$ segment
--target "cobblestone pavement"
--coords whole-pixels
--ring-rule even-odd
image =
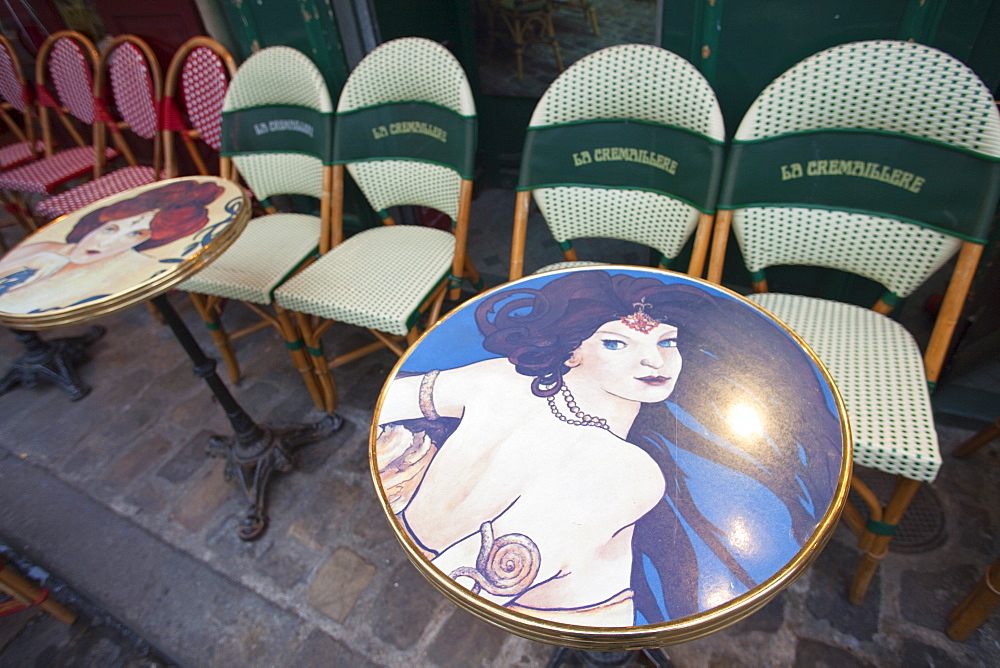
[[[28,567],[56,577],[52,595],[82,609],[84,624],[62,628],[47,618],[0,617],[0,665],[299,665],[470,666],[546,665],[555,648],[518,638],[472,617],[438,594],[407,561],[381,513],[367,466],[367,434],[377,395],[395,360],[388,352],[377,353],[337,370],[345,425],[329,439],[300,450],[296,471],[276,477],[270,488],[270,526],[262,539],[247,544],[235,535],[244,504],[234,486],[223,478],[223,461],[205,455],[209,435],[229,432],[230,425],[168,330],[140,306],[100,319],[108,333],[89,348],[90,360],[79,368],[93,391],[76,403],[55,387],[18,388],[0,397],[0,541]],[[940,508],[945,522],[939,537],[923,551],[887,555],[862,606],[851,606],[844,595],[857,554],[850,535],[841,526],[812,568],[760,612],[712,636],[666,649],[675,665],[1000,665],[1000,612],[962,644],[944,635],[945,618],[998,554],[1000,443],[993,443],[964,461],[947,455],[970,431],[942,424],[940,435],[947,462],[923,504]],[[231,388],[238,401],[261,423],[308,422],[320,419],[277,336],[264,330],[237,343],[246,377]],[[494,235],[473,231],[470,252],[491,285],[504,276],[513,194],[488,190],[478,197],[472,225],[502,231]],[[215,351],[184,294],[169,296],[208,353]],[[0,328],[0,365],[5,369],[22,350],[12,334]],[[556,250],[538,237],[527,263],[529,270],[551,260]],[[349,348],[365,335],[337,327],[328,334],[329,346]],[[83,326],[43,332],[46,339],[79,334]]]

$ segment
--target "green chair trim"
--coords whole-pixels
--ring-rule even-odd
[[[398,102],[367,107],[338,113],[336,117],[338,130],[335,137],[333,153],[335,164],[398,159],[412,160],[445,166],[457,172],[465,179],[472,179],[474,174],[474,148],[477,138],[477,117],[464,116],[448,108],[426,102]]]
[[[894,218],[977,243],[986,243],[1000,196],[1000,159],[941,143],[891,133],[844,130],[825,130],[791,134],[769,139],[733,143],[719,201],[719,210],[755,207],[795,207],[835,210]]]
[[[885,536],[892,536],[896,533],[898,526],[869,519],[866,523],[866,529],[873,534]]]
[[[285,341],[285,345],[288,350],[293,351],[301,350],[305,345],[304,340],[300,338],[294,341]]]
[[[318,347],[307,346],[306,348],[311,356],[316,357],[323,357],[323,350],[322,346]]]
[[[723,143],[687,129],[642,121],[618,119],[601,119],[528,128],[517,191],[560,186],[607,188],[653,192],[679,199],[705,213],[714,213],[718,187],[724,167],[724,148]]]
[[[288,153],[298,153],[318,158],[325,164],[332,164],[333,115],[310,108],[293,105],[267,105],[226,111],[222,115],[223,125],[221,155],[228,157],[259,154]]]
[[[221,328],[219,323],[215,322],[203,321],[207,329],[211,331],[219,331]]]
[[[568,240],[564,241],[557,242],[559,247],[561,251],[566,252],[570,251],[573,247],[572,241]]]

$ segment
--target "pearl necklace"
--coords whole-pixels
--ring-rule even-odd
[[[566,385],[562,384],[560,391],[568,409],[576,419],[569,418],[562,413],[556,404],[554,395],[547,396],[547,400],[552,414],[561,421],[571,425],[586,426],[592,426],[611,431],[605,419],[584,413],[578,406],[574,397]]]

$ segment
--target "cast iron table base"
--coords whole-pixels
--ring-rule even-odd
[[[673,666],[668,656],[660,649],[651,649],[615,652],[604,652],[573,649],[561,647],[557,651],[549,663],[547,668],[558,668],[565,665],[575,666],[580,665],[589,668],[622,667],[637,665],[665,668]]]
[[[206,356],[186,325],[163,294],[152,300],[192,361],[195,375],[204,379],[223,408],[235,432],[233,436],[213,436],[208,443],[209,454],[226,458],[226,479],[236,481],[248,505],[247,512],[238,529],[238,537],[245,541],[255,540],[262,535],[267,526],[266,487],[274,471],[287,472],[293,470],[293,453],[303,446],[320,441],[339,429],[344,420],[339,416],[332,414],[313,424],[279,427],[257,424],[236,401],[215,370],[215,361]]]
[[[40,338],[36,332],[12,329],[16,337],[26,347],[26,352],[18,357],[10,368],[0,380],[0,396],[19,384],[29,388],[35,387],[40,380],[52,383],[69,394],[71,400],[76,401],[84,397],[90,391],[90,387],[83,383],[76,371],[76,364],[87,360],[86,348],[103,336],[106,330],[100,326],[91,326],[85,334],[46,341]]]

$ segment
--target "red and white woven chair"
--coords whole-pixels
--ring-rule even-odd
[[[97,120],[93,96],[93,81],[98,61],[98,54],[91,41],[81,33],[70,31],[58,31],[47,38],[40,48],[37,57],[35,78],[39,116],[45,155],[31,163],[0,173],[0,189],[12,194],[12,201],[21,216],[32,218],[32,211],[27,202],[29,195],[47,196],[72,180],[94,173],[98,166],[95,156],[95,147],[101,147],[101,154],[106,161],[117,157],[118,151],[105,145],[105,126]],[[61,151],[55,151],[53,115],[57,118],[74,145]],[[90,127],[93,134],[92,142],[85,141],[83,132]]]
[[[206,162],[206,153],[218,162],[217,174],[225,178],[234,178],[231,160],[220,155],[222,140],[222,107],[229,84],[237,69],[236,62],[229,52],[216,40],[201,35],[187,40],[175,53],[167,71],[162,109],[163,136],[165,168],[169,178],[191,170],[181,170],[177,153],[177,139],[182,142],[197,174],[208,175],[213,172]]]
[[[94,143],[95,179],[41,201],[33,208],[37,216],[50,219],[69,213],[98,200],[140,186],[149,184],[165,176],[162,166],[161,129],[159,108],[162,97],[162,77],[157,59],[147,43],[134,35],[122,35],[113,39],[102,51],[95,79],[93,97],[98,122],[103,123],[110,132],[114,144],[129,164],[104,175],[104,148]],[[124,131],[129,131],[135,145],[144,140],[152,150],[152,166],[139,164]]]
[[[16,140],[0,148],[0,171],[11,169],[35,160],[44,153],[44,144],[36,138],[32,88],[27,84],[19,59],[13,46],[5,37],[0,36],[0,117]],[[34,229],[33,220],[17,215],[17,221],[29,232]],[[6,205],[10,204],[6,195],[0,191],[0,202]],[[11,110],[20,115],[20,122],[10,114]],[[11,210],[16,213],[16,207],[10,206]],[[0,252],[4,248],[0,244]]]
[[[0,99],[0,116],[17,141],[0,148],[0,170],[7,170],[29,162],[41,156],[44,150],[44,144],[35,137],[34,112],[32,103],[33,93],[24,76],[19,59],[11,43],[4,37],[0,35]],[[8,113],[13,109],[21,115],[23,121],[19,123]]]

